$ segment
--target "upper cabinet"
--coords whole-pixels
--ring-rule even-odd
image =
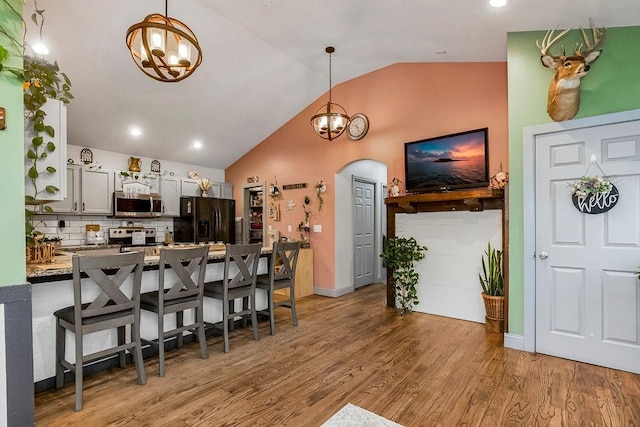
[[[82,166],[68,165],[65,169],[67,195],[63,200],[57,201],[50,204],[49,205],[56,214],[61,213],[78,213],[81,206],[80,193],[80,178]]]
[[[220,198],[227,199],[233,199],[233,185],[229,183],[221,183],[220,186]]]
[[[181,196],[191,196],[195,197],[200,195],[200,191],[197,180],[189,178],[181,178]]]
[[[112,205],[113,201],[113,172],[108,170],[96,169],[88,169],[84,167],[72,165],[68,165],[66,168],[67,183],[68,187],[67,196],[64,200],[51,203],[50,206],[56,214],[107,215],[111,215],[113,209]]]
[[[57,201],[65,199],[67,192],[67,115],[67,110],[62,102],[49,99],[42,108],[46,114],[45,124],[54,128],[54,138],[42,133],[43,143],[37,150],[37,170],[41,173],[37,179],[37,185],[39,193],[35,195],[35,190],[31,181],[27,176],[27,171],[32,165],[32,161],[27,158],[28,151],[33,150],[32,141],[35,136],[31,130],[25,129],[25,194],[35,197],[39,200],[53,200]],[[43,190],[48,186],[54,186],[60,190],[55,193],[48,193]],[[50,141],[54,144],[55,148],[52,152],[46,148]],[[57,171],[53,173],[44,172],[51,166]],[[43,153],[47,153],[45,157],[41,157]]]
[[[162,212],[164,216],[180,216],[180,208],[181,186],[181,179],[173,176],[162,176],[160,179],[160,193],[162,197]]]
[[[113,171],[98,169],[89,169],[83,168],[81,180],[82,192],[81,191],[82,202],[81,213],[86,215],[99,214],[104,214],[109,215],[113,214],[113,194],[114,190],[113,183]]]

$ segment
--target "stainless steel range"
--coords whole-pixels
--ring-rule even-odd
[[[130,227],[121,227],[119,228],[109,228],[108,232],[109,244],[120,244],[124,247],[139,246],[145,246],[156,245],[156,228]]]

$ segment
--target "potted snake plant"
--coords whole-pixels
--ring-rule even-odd
[[[478,275],[480,284],[483,291],[482,296],[484,302],[487,321],[486,324],[489,330],[498,329],[499,333],[503,331],[504,315],[504,280],[502,264],[502,260],[503,252],[492,247],[489,241],[482,260],[482,272]],[[498,326],[496,329],[492,326],[495,322]]]

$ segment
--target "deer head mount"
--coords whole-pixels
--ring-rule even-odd
[[[548,30],[541,43],[536,41],[537,46],[541,53],[541,62],[546,68],[554,69],[555,73],[550,84],[548,94],[547,111],[552,120],[557,121],[569,120],[578,113],[580,102],[580,88],[581,78],[585,76],[589,70],[592,63],[596,61],[603,51],[598,49],[606,37],[606,27],[596,28],[590,19],[592,42],[584,29],[580,29],[583,39],[583,43],[576,43],[576,47],[573,55],[567,57],[563,48],[562,55],[556,56],[549,53],[551,47],[563,37],[571,28],[563,31],[554,37],[555,30]]]

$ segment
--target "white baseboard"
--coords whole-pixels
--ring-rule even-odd
[[[336,289],[330,289],[324,288],[314,287],[314,294],[329,297],[339,297],[355,291],[354,286],[350,285],[349,286],[343,287]]]
[[[519,350],[524,351],[524,336],[506,333],[504,335],[504,347]]]

